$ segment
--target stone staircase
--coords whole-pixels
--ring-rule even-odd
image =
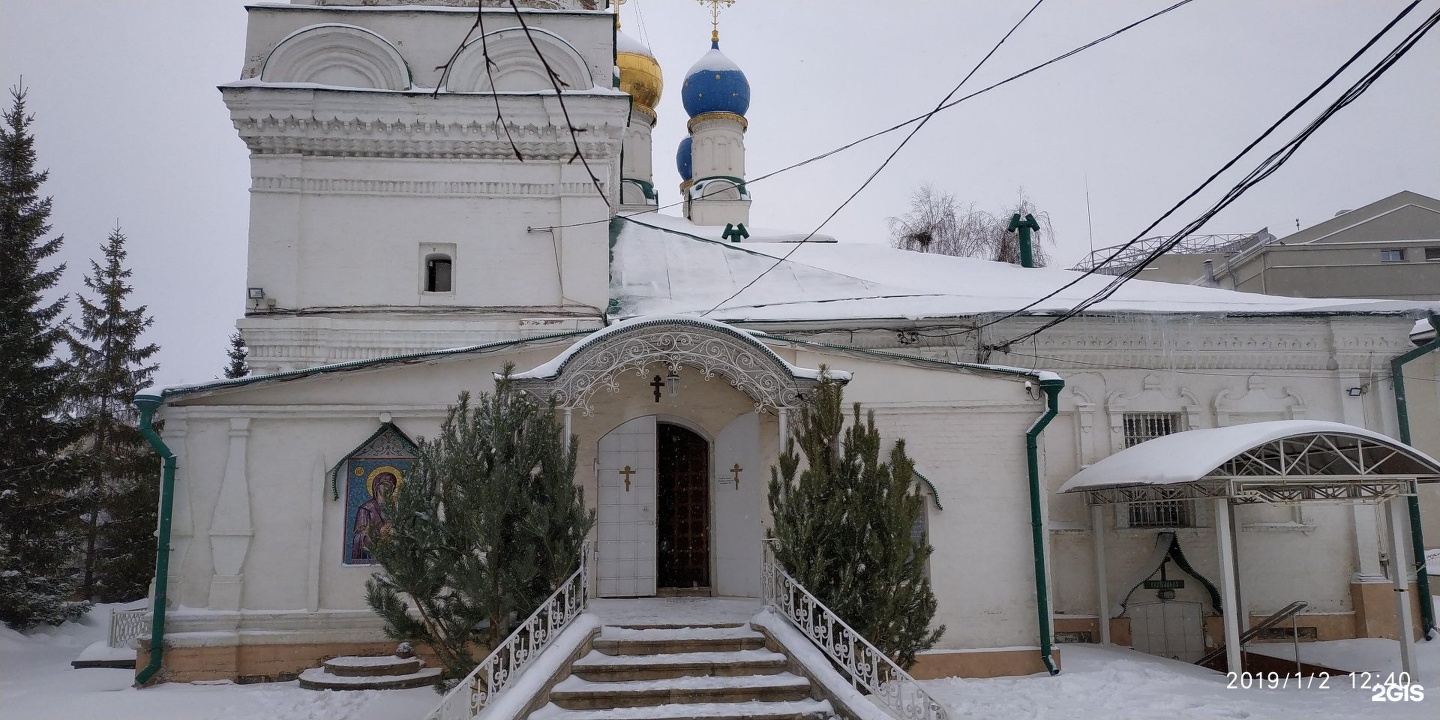
[[[707,718],[734,720],[796,720],[834,717],[831,702],[819,698],[807,677],[791,673],[788,656],[766,649],[765,636],[743,623],[682,626],[667,625],[605,625],[592,642],[591,651],[571,664],[570,674],[548,690],[549,703],[529,715],[530,720],[601,720]]]
[[[395,656],[369,657],[343,656],[326,661],[323,667],[307,669],[299,675],[300,688],[315,690],[346,690],[399,689],[421,687],[435,684],[439,679],[441,672],[439,668],[425,668],[423,661],[416,657],[403,658]]]

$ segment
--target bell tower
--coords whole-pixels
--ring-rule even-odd
[[[235,127],[251,154],[251,207],[245,316],[238,322],[257,374],[601,326],[608,299],[608,235],[605,221],[621,203],[622,143],[632,120],[631,99],[613,91],[615,56],[614,21],[603,0],[524,0],[518,12],[499,0],[482,0],[481,26],[466,36],[475,21],[475,0],[299,0],[250,7],[245,63],[239,80],[220,87]],[[549,73],[563,84],[558,95]]]
[[[687,127],[690,135],[681,142],[677,155],[677,166],[683,181],[681,187],[686,218],[699,225],[745,224],[749,222],[750,196],[745,184],[745,157],[744,136],[749,124],[745,117],[750,105],[750,88],[747,78],[737,65],[721,52],[719,45],[718,18],[721,8],[734,4],[734,0],[700,0],[711,6],[712,20],[711,49],[687,71],[681,93],[684,106],[690,118]]]

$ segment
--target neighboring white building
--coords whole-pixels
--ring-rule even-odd
[[[244,75],[221,90],[252,157],[249,301],[241,326],[256,376],[163,391],[163,440],[177,456],[163,665],[170,679],[284,677],[329,656],[388,649],[362,588],[373,569],[356,539],[375,529],[374,497],[405,477],[417,438],[432,436],[460,390],[487,391],[492,373],[513,362],[527,391],[556,399],[579,444],[581,486],[599,513],[595,592],[610,596],[652,595],[666,588],[758,597],[766,507],[762,488],[798,405],[822,366],[848,380],[846,398],[866,404],[888,438],[904,438],[928,484],[926,533],[938,550],[929,568],[947,633],[916,667],[917,676],[1022,674],[1045,670],[1049,638],[1100,640],[1102,605],[1112,640],[1187,657],[1221,639],[1217,600],[1206,587],[1222,581],[1214,504],[1197,500],[1146,501],[1096,513],[1061,487],[1084,468],[1160,434],[1273,420],[1331,420],[1394,436],[1396,411],[1386,391],[1390,359],[1407,351],[1423,302],[1285,298],[1137,281],[1078,318],[1021,344],[995,346],[1096,291],[1109,277],[1092,277],[1016,317],[987,324],[1076,278],[1077,274],[828,241],[795,246],[795,234],[749,228],[743,157],[749,84],[715,44],[682,84],[692,134],[680,153],[687,219],[640,212],[654,208],[649,136],[660,92],[660,66],[593,0],[522,1],[529,36],[509,9],[484,10],[489,72],[477,37],[460,54],[447,78],[437,72],[475,15],[453,1],[320,0],[251,7]],[[1242,611],[1261,617],[1298,598],[1310,603],[1299,624],[1320,639],[1397,634],[1389,562],[1376,505],[1256,505],[1236,508]],[[1385,476],[1358,493],[1379,502],[1440,471],[1413,451],[1369,439],[1409,465],[1370,464]],[[678,554],[655,504],[685,482],[689,519],[705,525]],[[1140,585],[1169,562],[1172,538],[1188,561],[1187,583],[1163,604]],[[1411,399],[1416,432],[1440,435],[1440,393],[1430,388]],[[1034,466],[1041,493],[1031,496],[1026,439],[1056,392],[1058,414],[1041,435]],[[681,455],[711,472],[680,478],[656,458]],[[1136,632],[1135,618],[1176,623],[1170,636]],[[565,82],[563,109],[530,42]],[[568,162],[577,142],[589,166]]]

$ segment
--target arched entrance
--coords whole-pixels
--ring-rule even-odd
[[[711,455],[709,442],[699,434],[681,425],[661,422],[657,424],[656,443],[657,493],[656,546],[656,576],[658,591],[663,594],[666,590],[708,595],[710,590],[711,507],[710,496]]]
[[[610,597],[635,597],[662,594],[710,594],[712,565],[711,508],[712,449],[709,439],[678,423],[657,421],[656,416],[645,416],[622,423],[599,440],[598,543],[597,594]]]

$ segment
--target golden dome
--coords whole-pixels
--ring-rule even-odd
[[[620,72],[620,89],[633,97],[635,104],[654,114],[663,90],[663,79],[659,63],[645,46],[622,33],[617,32],[617,48],[616,63]]]

